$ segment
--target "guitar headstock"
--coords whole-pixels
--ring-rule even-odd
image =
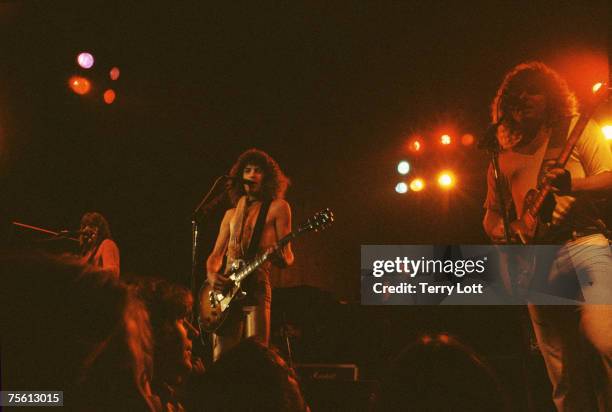
[[[299,231],[313,231],[317,232],[325,229],[332,224],[334,220],[334,216],[332,211],[328,208],[327,208],[318,212],[314,215],[306,222],[301,226],[300,225]]]
[[[592,90],[593,95],[590,100],[589,104],[596,106],[606,101],[609,97],[610,87],[608,83],[600,82],[593,85]]]

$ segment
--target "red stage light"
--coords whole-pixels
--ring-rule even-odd
[[[120,71],[118,67],[114,67],[110,70],[109,74],[112,81],[113,79],[113,81],[118,79],[120,75]]]
[[[449,145],[452,143],[452,139],[450,135],[446,134],[445,134],[440,137],[440,140],[443,145]]]
[[[69,79],[69,86],[76,94],[83,95],[87,94],[91,90],[91,85],[88,79],[78,76],[74,76]]]
[[[106,90],[103,97],[106,104],[112,104],[114,101],[116,96],[115,92],[111,89],[107,89],[109,90]]]

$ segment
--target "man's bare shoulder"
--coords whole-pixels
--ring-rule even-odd
[[[271,202],[270,206],[270,210],[271,214],[278,215],[284,213],[290,213],[291,209],[289,203],[284,199],[275,199]]]

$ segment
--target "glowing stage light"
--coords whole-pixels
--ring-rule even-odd
[[[602,130],[606,140],[611,140],[612,142],[612,125],[606,125],[602,127]]]
[[[469,146],[473,144],[475,140],[474,136],[472,134],[466,133],[468,134],[464,134],[461,139],[461,143],[465,146]]]
[[[91,85],[88,79],[78,76],[74,76],[69,79],[69,86],[76,94],[83,95],[87,94],[91,90]]]
[[[453,185],[454,187],[455,180],[453,176],[450,172],[443,172],[438,175],[438,183],[441,187],[445,189],[450,189]]]
[[[424,181],[420,178],[416,178],[411,181],[409,186],[412,191],[418,192],[424,189],[425,185]]]
[[[431,336],[427,335],[424,335],[420,337],[420,341],[424,344],[426,345],[431,343],[432,341],[432,340]]]
[[[397,171],[401,174],[404,175],[408,174],[410,170],[410,166],[409,162],[405,161],[400,161],[397,167]]]
[[[103,97],[106,104],[111,104],[114,102],[116,95],[114,91],[115,90],[109,89],[105,91]]]
[[[85,69],[87,69],[91,68],[94,64],[94,59],[93,55],[87,52],[81,52],[77,57],[77,62],[79,66]]]
[[[450,145],[452,141],[451,137],[447,134],[445,134],[441,136],[440,140],[443,145]]]
[[[423,150],[424,146],[423,140],[420,138],[413,138],[408,144],[408,148],[411,152],[415,153],[419,153]]]
[[[601,88],[603,85],[603,83],[599,82],[595,84],[594,84],[592,88],[593,93],[597,93]]]
[[[114,67],[110,70],[109,74],[112,81],[113,79],[113,81],[118,79],[120,75],[120,71],[118,67]]]
[[[400,194],[404,194],[408,191],[408,187],[406,183],[402,182],[401,182],[397,184],[395,188],[395,191]]]

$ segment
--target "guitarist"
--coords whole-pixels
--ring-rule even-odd
[[[226,271],[238,259],[251,260],[258,254],[271,249],[277,241],[291,232],[291,207],[283,198],[290,181],[273,158],[263,151],[256,149],[250,149],[241,154],[231,169],[228,190],[234,207],[226,211],[212,252],[206,261],[207,280],[217,291],[222,291],[232,283],[227,276],[220,273],[224,257],[226,258]],[[269,277],[271,266],[268,261],[247,278],[243,288],[248,293],[242,305],[237,305],[231,309],[227,319],[213,335],[213,356],[216,361],[220,355],[240,342],[248,334],[247,323],[254,326],[255,337],[264,345],[268,345],[270,330],[271,289]],[[272,262],[281,268],[293,264],[294,256],[289,243],[273,257]],[[261,210],[267,208],[267,213],[258,220]]]
[[[612,257],[605,234],[606,229],[591,200],[593,195],[609,194],[612,187],[612,154],[596,124],[590,120],[564,168],[560,168],[554,161],[560,153],[566,139],[577,118],[576,98],[559,75],[541,62],[519,64],[506,75],[492,103],[492,117],[494,124],[498,125],[496,137],[499,144],[500,190],[496,189],[493,167],[489,168],[487,198],[485,202],[486,213],[483,222],[484,229],[493,242],[505,243],[503,213],[513,209],[516,216],[522,216],[523,202],[528,190],[550,182],[554,194],[548,200],[548,211],[542,208],[541,220],[548,228],[545,235],[541,230],[536,233],[535,242],[563,245],[550,268],[547,280],[553,282],[572,274],[577,275],[585,301],[591,303],[578,306],[540,306],[529,303],[528,307],[532,323],[553,389],[553,401],[559,411],[590,410],[612,410],[612,305],[604,305],[612,300]],[[584,245],[601,245],[595,253]],[[592,359],[591,368],[585,361],[588,353]],[[506,204],[502,205],[499,199],[500,191]],[[583,256],[588,248],[588,256]]]

